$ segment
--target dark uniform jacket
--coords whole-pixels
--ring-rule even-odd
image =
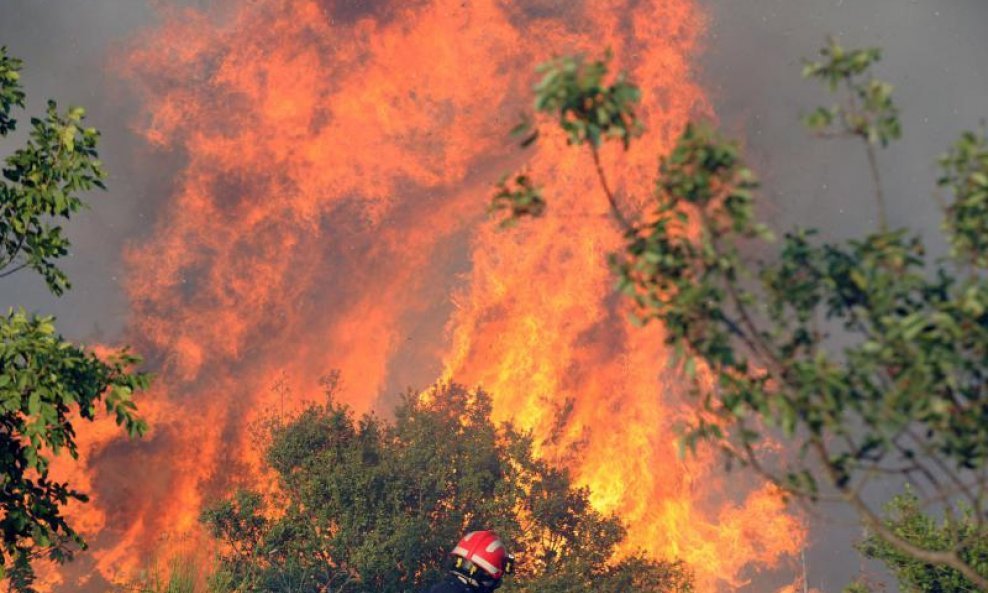
[[[453,575],[448,575],[445,579],[428,589],[427,593],[475,593],[475,591],[468,585]]]

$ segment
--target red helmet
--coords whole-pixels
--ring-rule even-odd
[[[503,543],[494,531],[475,531],[467,534],[459,541],[450,554],[457,558],[457,569],[470,571],[481,570],[494,580],[500,580],[504,574],[511,574],[513,567],[513,556],[508,553]]]

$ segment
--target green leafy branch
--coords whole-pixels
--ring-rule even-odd
[[[901,138],[901,127],[898,108],[892,100],[893,86],[872,76],[871,69],[881,58],[881,50],[877,48],[845,50],[832,37],[821,51],[822,61],[805,61],[803,77],[822,81],[832,94],[843,92],[843,102],[829,107],[818,107],[803,119],[811,130],[824,137],[856,137],[863,141],[874,185],[880,228],[887,231],[887,211],[884,193],[879,173],[875,146],[887,147],[891,141]]]
[[[845,98],[833,107],[819,108],[805,119],[811,130],[826,137],[845,137],[863,140],[880,218],[877,231],[844,243],[821,242],[815,229],[793,229],[777,244],[755,210],[756,180],[736,146],[703,125],[689,124],[670,154],[661,159],[651,213],[631,224],[617,207],[595,154],[603,138],[631,139],[635,92],[625,89],[611,111],[587,109],[588,88],[598,92],[607,71],[601,61],[589,67],[579,59],[557,60],[543,68],[547,78],[536,90],[537,108],[555,113],[571,144],[589,144],[615,217],[626,237],[625,247],[611,257],[619,291],[630,299],[637,323],[661,322],[667,341],[691,382],[699,413],[682,440],[688,450],[705,441],[715,444],[732,460],[753,469],[791,497],[815,501],[832,494],[856,509],[864,525],[898,551],[920,561],[948,568],[978,588],[988,588],[988,571],[964,553],[975,540],[988,538],[988,283],[983,272],[988,220],[988,151],[984,135],[965,134],[941,160],[940,186],[952,191],[944,227],[953,250],[950,259],[931,258],[921,237],[906,229],[889,230],[875,149],[902,135],[890,85],[871,76],[879,50],[845,50],[831,40],[821,53],[823,61],[807,63],[804,73]],[[889,477],[907,482],[929,507],[943,509],[950,539],[945,545],[927,546],[889,528],[869,502],[868,487]],[[769,436],[782,438],[791,453],[776,456],[767,445]],[[964,276],[951,273],[960,262],[976,270]],[[751,261],[750,253],[774,254],[765,261]],[[612,122],[629,125],[609,135]]]
[[[555,117],[569,144],[576,146],[586,145],[590,150],[598,177],[614,217],[623,230],[632,230],[632,224],[623,212],[614,193],[611,189],[600,161],[599,148],[606,141],[619,141],[626,150],[633,139],[643,133],[643,127],[636,115],[635,108],[640,99],[640,90],[620,75],[613,81],[607,82],[607,64],[611,58],[609,51],[603,60],[588,62],[581,56],[565,56],[541,65],[536,71],[543,76],[534,87],[535,97],[534,112]],[[540,134],[530,118],[526,117],[512,130],[512,135],[524,137],[520,145],[524,148],[535,143]],[[524,199],[538,197],[536,209],[509,209],[509,220],[527,216],[538,216],[543,213],[545,204],[540,195],[522,192],[507,196]],[[493,211],[503,209],[506,197],[503,182],[494,198]],[[531,184],[527,176],[518,176],[518,180]]]
[[[98,158],[96,148],[99,135],[95,128],[82,128],[85,111],[77,106],[60,115],[55,102],[49,101],[45,119],[31,118],[32,128],[28,144],[7,157],[2,172],[4,181],[0,183],[0,279],[26,268],[38,271],[54,294],[59,295],[71,286],[67,276],[54,262],[67,254],[70,244],[61,227],[50,222],[52,218],[68,219],[86,205],[79,193],[96,188],[105,189],[103,181],[106,175]]]
[[[939,161],[943,173],[938,181],[939,185],[951,191],[954,196],[953,202],[945,206],[946,217],[944,224],[953,249],[952,256],[958,259],[967,261],[976,268],[988,269],[988,139],[982,129],[980,133],[965,132]]]
[[[10,115],[12,107],[24,108],[25,104],[25,94],[20,84],[20,75],[23,65],[21,60],[8,55],[8,49],[4,46],[0,46],[0,137],[5,136],[16,129],[16,121]]]
[[[85,419],[94,419],[100,401],[108,414],[132,436],[144,435],[148,425],[137,416],[132,394],[149,386],[150,378],[147,374],[130,372],[141,360],[125,351],[104,361],[58,336],[51,317],[28,316],[23,310],[0,317],[0,426],[4,435],[0,442],[0,508],[5,509],[0,524],[0,534],[4,551],[0,558],[10,554],[16,564],[20,556],[34,552],[32,548],[44,550],[48,558],[61,562],[73,557],[68,542],[84,546],[82,539],[65,520],[59,508],[71,499],[85,502],[88,498],[65,483],[53,481],[49,478],[51,458],[66,451],[73,459],[78,457],[74,419],[76,414]]]

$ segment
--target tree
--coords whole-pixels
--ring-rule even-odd
[[[52,479],[49,473],[51,457],[64,452],[77,458],[76,429],[79,419],[94,420],[99,404],[132,436],[144,434],[147,425],[137,416],[132,394],[148,386],[149,376],[131,371],[141,360],[125,350],[103,358],[63,339],[55,330],[53,318],[13,310],[0,317],[0,491],[0,578],[7,575],[10,588],[29,592],[35,576],[30,563],[41,556],[60,563],[72,558],[75,550],[86,545],[62,515],[68,500],[86,501],[86,496],[67,483]],[[54,220],[68,219],[86,205],[80,194],[94,188],[103,188],[104,173],[97,154],[98,131],[83,127],[85,111],[77,106],[62,114],[54,101],[49,101],[44,118],[32,118],[28,142],[5,159],[0,182],[0,278],[28,268],[39,273],[52,293],[59,296],[70,287],[69,280],[56,261],[68,253],[70,243]],[[0,139],[14,131],[18,123],[11,112],[25,106],[25,95],[20,84],[21,61],[9,56],[5,47],[0,47]]]
[[[350,411],[330,398],[326,405],[312,405],[286,423],[274,420],[261,432],[270,438],[264,458],[277,479],[279,494],[269,498],[245,490],[206,509],[201,518],[222,545],[218,581],[227,591],[396,592],[414,591],[441,577],[448,564],[448,553],[462,534],[472,529],[494,528],[518,554],[517,575],[506,580],[505,591],[573,592],[594,591],[689,592],[689,575],[680,563],[652,561],[638,556],[612,562],[615,549],[625,533],[616,517],[604,517],[590,507],[587,490],[574,488],[566,472],[552,468],[533,456],[531,440],[507,427],[495,427],[490,420],[490,397],[485,393],[447,384],[433,389],[424,397],[408,393],[397,407],[393,423],[369,414],[356,420]]]
[[[942,203],[949,256],[933,257],[918,230],[888,228],[886,199],[875,154],[900,136],[898,113],[889,85],[871,75],[880,50],[846,50],[832,41],[821,52],[822,60],[806,62],[804,76],[821,82],[838,99],[834,106],[817,108],[804,119],[819,136],[859,141],[874,183],[878,227],[864,237],[843,243],[822,242],[816,229],[787,230],[779,243],[754,210],[758,181],[744,163],[740,149],[705,125],[689,124],[671,152],[661,160],[649,213],[633,218],[624,212],[600,165],[598,149],[613,139],[627,146],[641,130],[634,109],[638,91],[622,77],[608,83],[606,61],[588,63],[579,57],[560,58],[541,67],[542,80],[535,88],[535,111],[556,120],[571,145],[588,147],[615,220],[624,237],[624,248],[610,257],[619,291],[627,297],[636,323],[659,322],[698,402],[697,421],[685,431],[683,444],[690,449],[702,441],[716,444],[732,462],[740,462],[774,483],[789,497],[814,501],[833,496],[849,503],[876,538],[913,560],[954,570],[979,588],[988,590],[988,564],[968,554],[971,547],[988,539],[988,256],[988,141],[983,133],[965,133],[941,159],[940,189],[952,194]],[[943,511],[943,540],[908,538],[882,519],[869,488],[891,481],[909,483],[922,509]],[[491,210],[507,212],[506,222],[541,214],[548,206],[536,181],[523,174],[499,184]],[[526,146],[538,140],[529,119],[516,128]],[[781,438],[788,455],[763,445],[766,438]]]
[[[977,523],[971,509],[964,509],[959,518],[953,524],[939,523],[921,509],[921,501],[912,491],[908,491],[895,497],[887,504],[884,522],[887,528],[917,546],[926,549],[943,550],[951,548],[957,536],[954,530],[961,530],[971,543],[957,552],[964,562],[981,570],[988,564],[988,539],[976,536]],[[925,562],[903,552],[880,537],[869,535],[857,546],[866,557],[882,561],[892,570],[903,593],[928,593],[976,591],[977,587],[958,570],[941,565]]]

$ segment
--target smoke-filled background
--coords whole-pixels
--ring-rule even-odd
[[[661,333],[629,331],[613,301],[603,256],[615,242],[585,160],[550,137],[530,164],[550,185],[550,216],[528,228],[499,234],[482,214],[492,180],[521,161],[504,134],[528,102],[531,65],[556,53],[613,47],[617,59],[644,87],[650,139],[625,159],[609,155],[623,190],[633,193],[687,117],[712,115],[744,141],[768,186],[769,208],[781,225],[801,220],[841,237],[863,231],[873,218],[861,157],[844,145],[809,140],[796,121],[820,96],[798,77],[801,62],[832,33],[849,45],[881,45],[887,53],[879,73],[898,87],[905,141],[882,155],[893,224],[935,226],[933,159],[958,132],[988,115],[988,41],[979,33],[988,21],[984,2],[800,0],[732,2],[644,1],[395,2],[356,0],[173,5],[169,2],[0,0],[0,42],[25,59],[29,112],[38,113],[46,97],[89,107],[90,121],[102,130],[111,191],[69,227],[77,254],[65,265],[76,288],[56,302],[27,274],[4,282],[0,302],[55,313],[70,339],[134,343],[161,378],[143,408],[156,428],[144,443],[117,442],[112,426],[93,427],[79,482],[94,493],[93,509],[77,511],[95,550],[65,573],[47,575],[52,583],[73,591],[79,578],[95,590],[149,553],[182,549],[201,502],[257,469],[244,428],[257,414],[313,396],[320,373],[343,369],[347,400],[359,409],[386,409],[398,390],[444,378],[485,386],[495,395],[495,414],[544,434],[567,399],[573,400],[561,444],[542,453],[571,466],[601,509],[617,512],[631,524],[633,541],[658,556],[681,556],[699,567],[702,590],[776,590],[797,573],[803,528],[756,485],[719,475],[710,460],[676,461],[670,429],[681,413],[675,376],[663,372]],[[831,512],[831,522],[811,516],[806,544],[810,586],[836,591],[859,566],[848,546],[856,533],[847,518]],[[568,456],[568,445],[587,446],[577,461]]]
[[[988,23],[988,3],[977,0],[946,2],[931,0],[759,0],[752,2],[719,1],[706,3],[712,9],[704,55],[700,58],[701,80],[724,128],[743,140],[765,186],[768,213],[775,216],[776,228],[799,224],[819,226],[827,239],[845,239],[875,229],[876,216],[863,148],[850,142],[818,140],[804,132],[796,118],[816,106],[831,104],[817,83],[798,79],[802,58],[814,58],[828,35],[835,35],[845,47],[880,46],[885,52],[876,74],[895,85],[894,97],[902,110],[903,139],[878,155],[889,198],[889,224],[926,230],[931,246],[943,248],[938,236],[940,215],[934,196],[937,174],[935,160],[965,129],[975,129],[988,115],[988,40],[977,32]],[[862,533],[849,510],[827,507],[810,521],[810,543],[806,554],[809,585],[824,591],[838,591],[859,568],[875,569],[858,558],[849,544]]]

